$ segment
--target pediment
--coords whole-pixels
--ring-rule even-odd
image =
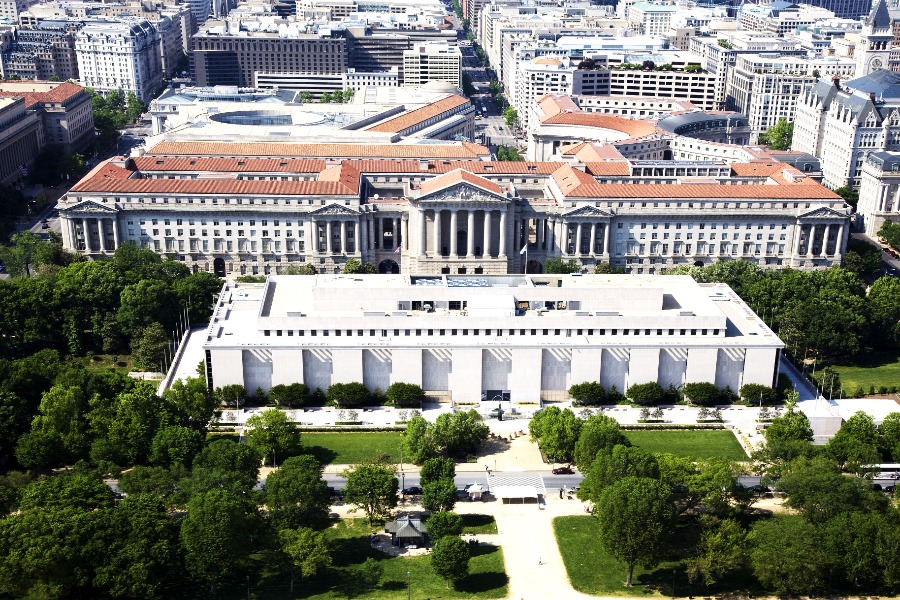
[[[416,199],[416,203],[426,205],[431,203],[440,204],[452,203],[453,202],[477,203],[481,202],[495,204],[498,202],[508,202],[507,198],[503,196],[469,183],[465,182],[461,183],[434,191],[420,196]]]
[[[613,214],[593,206],[582,206],[564,214],[564,218],[610,218]]]
[[[832,221],[836,219],[846,219],[847,215],[824,206],[820,206],[812,209],[799,215],[799,219],[806,221],[813,220],[827,220]]]
[[[66,208],[60,209],[60,212],[69,215],[76,215],[80,214],[91,215],[95,215],[98,213],[103,213],[112,215],[117,213],[119,209],[90,200],[84,200],[73,206]]]
[[[358,216],[359,212],[336,203],[332,203],[310,212],[310,216]]]

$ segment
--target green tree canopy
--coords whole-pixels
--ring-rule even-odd
[[[792,142],[794,123],[782,118],[775,125],[770,127],[759,136],[759,143],[767,146],[773,150],[789,150]]]
[[[445,478],[435,481],[431,481],[422,485],[422,506],[425,510],[432,511],[449,511],[454,508],[457,500],[457,490],[453,479],[449,478]]]
[[[246,422],[245,435],[247,439],[247,444],[257,452],[265,461],[271,458],[273,462],[273,466],[277,466],[277,460],[297,455],[301,452],[300,432],[294,424],[289,422],[285,413],[277,409],[269,409],[248,418]]]
[[[532,440],[537,442],[542,452],[553,462],[569,462],[573,460],[576,445],[584,422],[580,419],[569,409],[560,410],[557,406],[550,406],[536,413],[529,424],[529,430]]]
[[[286,529],[280,530],[278,535],[282,552],[285,556],[290,566],[290,590],[293,594],[295,582],[299,579],[305,579],[313,576],[330,566],[332,559],[324,534],[309,528],[301,527],[294,529]]]
[[[364,463],[347,470],[342,474],[347,480],[344,492],[346,501],[356,507],[352,510],[364,510],[370,524],[376,519],[387,518],[392,508],[396,506],[398,499],[398,490],[399,484],[395,476],[394,469],[390,466],[371,463]]]
[[[447,536],[457,536],[461,535],[463,528],[462,516],[454,512],[444,511],[438,511],[431,514],[426,522],[427,532],[431,541],[434,542]]]
[[[599,541],[608,552],[627,567],[626,586],[631,588],[635,564],[648,568],[658,565],[669,549],[674,529],[675,512],[670,490],[658,480],[642,477],[628,476],[615,482],[604,491],[597,506],[597,514],[599,518]]]
[[[433,546],[430,558],[434,572],[448,583],[454,585],[468,575],[470,555],[468,545],[460,538],[456,536],[446,536],[439,539]]]
[[[326,482],[322,477],[321,467],[316,459],[310,454],[286,458],[279,469],[269,474],[265,486],[266,493],[265,500],[268,512],[276,530],[285,529],[294,529],[304,526],[310,526],[327,518],[330,507],[330,493]]]
[[[619,445],[627,447],[631,445],[630,441],[621,430],[617,422],[612,418],[598,413],[588,418],[583,425],[574,449],[574,460],[577,467],[582,473],[587,473],[600,451],[611,451],[613,447]]]

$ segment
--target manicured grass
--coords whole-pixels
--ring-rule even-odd
[[[880,386],[889,387],[900,385],[900,353],[895,352],[891,353],[875,353],[858,356],[853,364],[839,364],[831,366],[839,374],[843,388],[845,397],[852,396],[858,387],[862,387],[867,394],[871,386],[875,386],[876,392]]]
[[[400,456],[401,432],[340,432],[328,433],[310,432],[302,434],[302,441],[306,451],[316,456],[322,464],[355,464],[369,459],[378,454],[387,454],[392,462],[400,463]]]
[[[472,514],[462,514],[463,530],[463,534],[497,534],[498,531],[495,519],[492,515]]]
[[[76,359],[82,363],[87,370],[98,370],[113,369],[123,374],[127,373],[134,370],[130,355],[101,355],[97,354],[89,357],[80,357]]]
[[[648,430],[628,430],[624,432],[633,444],[649,452],[664,452],[696,459],[715,458],[737,461],[744,461],[749,459],[732,432],[725,430]]]
[[[567,572],[573,587],[578,591],[594,595],[610,594],[635,596],[658,595],[660,591],[668,593],[672,587],[665,589],[664,584],[671,586],[671,572],[676,563],[664,563],[651,572],[635,566],[633,586],[627,589],[624,584],[627,574],[627,568],[604,550],[597,539],[598,524],[596,518],[589,516],[566,516],[555,518],[553,522],[555,534]],[[668,581],[661,581],[661,573],[668,573]]]
[[[288,574],[282,573],[265,576],[253,587],[253,598],[277,600],[291,598],[322,600],[353,598],[387,600],[402,600],[407,598],[407,582],[411,598],[504,598],[508,592],[501,548],[484,546],[471,547],[470,574],[456,585],[456,589],[450,588],[432,570],[429,556],[406,557],[390,557],[370,547],[368,534],[382,529],[378,527],[370,527],[364,519],[341,520],[325,532],[333,548],[333,564],[329,570],[297,585],[293,595],[288,593]],[[377,586],[366,590],[357,574],[360,566],[369,556],[377,560],[383,569],[383,574]]]

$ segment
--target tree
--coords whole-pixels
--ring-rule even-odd
[[[571,385],[568,391],[569,396],[579,404],[584,405],[598,405],[603,403],[606,398],[606,391],[600,383],[591,381]]]
[[[119,489],[126,494],[131,495],[145,494],[155,496],[165,500],[175,491],[177,476],[173,471],[162,467],[153,467],[137,466],[122,473],[119,478]]]
[[[839,463],[847,470],[855,471],[864,465],[877,464],[881,456],[878,450],[878,430],[871,416],[862,411],[858,411],[844,422],[833,438],[829,440],[825,448],[825,453]]]
[[[573,460],[575,446],[580,434],[583,421],[576,416],[569,408],[561,411],[558,407],[552,406],[539,411],[528,425],[532,440],[536,441],[549,460],[556,462],[568,462]]]
[[[626,396],[635,403],[646,406],[654,406],[660,404],[663,398],[664,392],[663,388],[657,382],[649,382],[641,384],[634,384],[629,387],[626,392]]]
[[[129,122],[133,123],[137,122],[140,117],[147,109],[147,105],[142,102],[133,92],[130,91],[126,93],[125,100],[125,109],[127,118]]]
[[[211,593],[215,594],[219,580],[240,568],[253,549],[249,541],[257,526],[257,516],[244,500],[229,490],[214,489],[196,494],[189,502],[187,515],[181,523],[180,538],[184,549],[186,566],[193,576],[208,583]]]
[[[393,382],[387,389],[385,395],[388,402],[396,407],[420,407],[425,398],[424,392],[421,386],[414,384],[399,382]]]
[[[773,150],[790,150],[794,127],[794,123],[782,118],[775,125],[770,127],[764,132],[759,135],[759,143],[767,146]]]
[[[567,274],[576,273],[581,271],[581,267],[579,263],[573,259],[566,261],[559,258],[552,258],[545,261],[544,272],[548,274]]]
[[[778,401],[778,395],[775,389],[761,384],[745,384],[740,387],[740,396],[743,401],[753,404],[772,404]]]
[[[145,327],[137,332],[132,340],[132,356],[136,368],[149,371],[154,370],[162,371],[165,352],[169,344],[169,340],[161,324],[154,322]]]
[[[720,520],[703,515],[701,522],[703,529],[696,555],[688,559],[687,564],[688,577],[693,582],[701,581],[707,586],[712,585],[734,572],[742,570],[746,562],[747,542],[747,533],[736,520],[730,519]]]
[[[355,382],[349,383],[334,383],[327,389],[326,396],[328,401],[339,407],[351,407],[360,406],[369,401],[371,395],[368,390],[362,383]]]
[[[290,592],[294,593],[294,586],[297,579],[305,579],[311,577],[331,565],[331,557],[324,534],[305,527],[300,527],[295,529],[284,529],[278,532],[281,550],[287,558],[290,566]]]
[[[880,531],[886,525],[882,515],[870,512],[854,511],[848,507],[849,510],[838,515],[827,522],[818,530],[830,558],[850,584],[856,586],[865,586],[870,589],[881,584],[882,572],[877,551],[873,552],[873,541],[877,543]]]
[[[413,416],[408,421],[403,436],[403,447],[409,460],[415,464],[422,464],[428,459],[437,456],[438,452],[435,440],[433,434],[433,428],[422,416]]]
[[[812,594],[821,591],[825,584],[825,577],[830,561],[824,546],[820,540],[813,525],[800,516],[786,515],[757,521],[753,526],[748,538],[752,548],[749,557],[754,574],[765,587],[780,595]]]
[[[150,455],[150,462],[156,465],[167,467],[174,465],[179,465],[183,467],[188,467],[203,447],[203,435],[200,431],[177,425],[173,425],[160,428],[152,440]]]
[[[134,335],[144,328],[154,323],[162,323],[164,331],[171,331],[174,327],[178,312],[172,310],[173,306],[177,306],[177,301],[171,287],[166,281],[158,280],[142,280],[137,283],[128,285],[122,290],[117,318],[126,334]]]
[[[618,560],[627,565],[626,587],[632,587],[634,566],[639,565],[649,568],[658,564],[670,547],[670,540],[673,534],[675,513],[670,490],[658,480],[639,477],[627,477],[614,483],[601,495],[597,510],[599,521],[599,539],[604,548]]]
[[[57,263],[61,249],[59,244],[43,240],[36,234],[30,231],[13,234],[10,239],[12,243],[10,246],[0,246],[0,260],[5,266],[9,274],[14,277],[23,276],[30,276],[34,274],[35,269],[41,266]]]
[[[884,242],[894,248],[900,248],[900,223],[896,223],[889,220],[886,220],[882,225],[877,234]]]
[[[328,517],[330,506],[330,493],[326,482],[322,477],[321,467],[316,459],[310,455],[302,455],[288,458],[283,461],[281,468],[269,474],[265,483],[267,509],[276,529],[293,529],[304,526],[309,526]]]
[[[285,413],[277,409],[270,409],[247,418],[245,430],[248,445],[252,448],[262,457],[264,462],[271,456],[273,466],[277,466],[278,457],[286,458],[301,453],[300,433],[296,426],[288,421]]]
[[[208,393],[204,378],[196,377],[185,379],[177,379],[163,394],[163,398],[173,409],[178,416],[180,424],[195,430],[205,432],[210,422],[216,414],[218,402],[214,395]]]
[[[451,478],[444,478],[439,480],[426,483],[422,485],[422,497],[421,502],[424,509],[430,511],[449,511],[453,509],[456,503],[458,494],[454,480]]]
[[[653,455],[639,448],[635,447],[618,445],[608,450],[601,450],[597,455],[585,477],[578,491],[578,497],[582,499],[589,499],[598,504],[604,492],[617,481],[627,477],[649,478],[658,479],[660,475],[658,462]]]
[[[812,450],[813,433],[806,415],[801,411],[791,408],[781,416],[774,419],[765,430],[766,446],[760,451],[754,453],[754,459],[765,463],[774,464],[784,461],[789,461],[797,457],[810,454]]]
[[[900,412],[892,412],[885,416],[878,429],[879,448],[880,448],[884,462],[897,462],[900,458]]]
[[[882,340],[882,345],[889,345],[887,343],[900,344],[900,278],[892,277],[881,277],[874,282],[869,291],[868,298],[869,312],[873,331],[872,340]]]
[[[269,401],[274,403],[279,406],[286,406],[293,407],[302,406],[305,402],[309,395],[309,389],[304,383],[295,383],[290,385],[280,384],[271,387],[268,394]]]
[[[61,438],[58,433],[37,430],[28,432],[19,437],[16,447],[15,454],[17,460],[23,467],[34,470],[52,468],[62,466],[66,462],[67,454]]]
[[[300,97],[301,103],[308,103],[312,101],[312,96],[311,92],[307,91],[303,91],[301,92],[300,93]]]
[[[440,512],[433,512],[426,522],[426,526],[429,538],[433,543],[447,536],[458,536],[462,534],[463,526],[462,516],[454,512],[438,511]]]
[[[468,575],[470,555],[468,545],[458,536],[445,536],[437,541],[432,548],[431,557],[432,567],[436,574],[447,582],[447,588],[452,584],[455,586],[457,582]]]
[[[503,115],[504,120],[508,127],[512,128],[518,124],[519,120],[518,113],[514,107],[510,106],[504,110]]]
[[[689,399],[692,403],[704,406],[712,406],[716,404],[720,397],[721,393],[719,389],[715,384],[707,382],[697,382],[684,384],[682,391],[686,399]]]
[[[812,523],[824,523],[851,507],[859,510],[883,512],[887,505],[884,495],[872,491],[866,479],[843,476],[834,464],[822,459],[807,460],[799,459],[791,463],[791,469],[778,481],[778,487],[787,497],[785,505],[796,510]]]
[[[615,446],[619,445],[627,447],[631,445],[630,441],[621,430],[618,424],[613,418],[602,415],[592,415],[583,425],[574,449],[574,460],[577,467],[582,473],[587,473],[600,451],[611,451]]]
[[[445,479],[453,480],[455,476],[455,463],[450,458],[437,457],[425,460],[420,471],[420,483],[423,485]]]
[[[844,199],[845,202],[854,208],[857,206],[859,198],[859,192],[848,186],[842,186],[833,190],[833,191]]]
[[[342,268],[341,273],[346,274],[354,274],[362,272],[362,264],[358,259],[352,258],[347,259]]]
[[[138,464],[146,464],[149,460],[153,441],[161,422],[170,420],[166,404],[156,394],[155,386],[149,382],[140,382],[131,390],[118,394],[108,407],[92,401],[92,409],[89,414],[91,424],[95,437],[91,450],[91,457],[95,462],[108,461],[120,466],[130,466]]]
[[[473,410],[441,414],[432,426],[432,438],[438,451],[445,456],[452,457],[460,457],[475,453],[480,445],[486,441],[490,432],[488,426],[484,424],[481,415],[473,409]]]
[[[347,480],[344,494],[347,502],[355,505],[354,511],[361,510],[365,512],[370,524],[377,518],[385,518],[389,516],[389,510],[396,506],[398,499],[397,493],[399,485],[392,467],[386,465],[370,463],[364,463],[347,470],[342,474]]]
[[[116,508],[105,512],[105,521],[102,558],[96,561],[94,585],[105,590],[114,598],[166,598],[174,595],[178,580],[180,558],[177,522],[168,517],[166,510],[159,498],[146,494],[140,494],[123,499]]]

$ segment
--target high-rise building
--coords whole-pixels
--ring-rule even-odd
[[[419,87],[431,81],[444,81],[461,88],[462,60],[461,52],[458,47],[440,43],[428,43],[426,44],[416,44],[413,48],[403,52],[403,86],[408,87]]]
[[[77,33],[75,46],[79,70],[79,77],[82,84],[98,91],[117,90],[134,92],[142,101],[149,102],[162,87],[162,66],[160,52],[160,35],[157,29],[146,21],[90,21]]]

